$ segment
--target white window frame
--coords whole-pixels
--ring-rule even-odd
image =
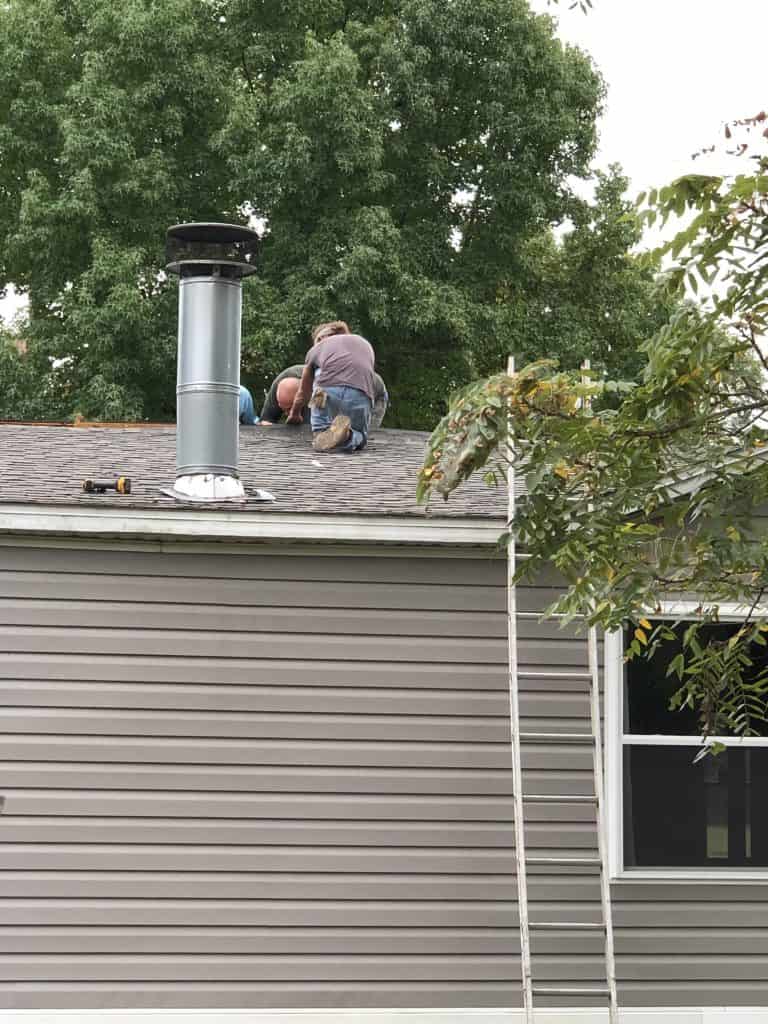
[[[707,867],[694,869],[658,868],[626,868],[624,863],[623,750],[627,745],[658,746],[701,746],[701,737],[665,735],[625,736],[623,729],[624,675],[624,638],[622,630],[606,632],[604,645],[605,711],[605,798],[607,821],[609,875],[611,879],[637,882],[658,880],[737,882],[768,880],[768,868]],[[661,610],[648,613],[654,619],[701,618],[700,604],[692,600],[663,603]],[[768,747],[768,737],[709,737],[708,743],[720,742],[729,747]],[[750,608],[729,604],[719,605],[719,620],[725,622],[742,620]],[[768,614],[768,606],[756,609],[758,614]]]

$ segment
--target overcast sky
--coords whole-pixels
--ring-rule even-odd
[[[594,8],[586,17],[578,10],[567,10],[569,0],[562,0],[560,7],[548,7],[546,0],[531,0],[535,10],[551,12],[558,20],[560,35],[590,53],[608,84],[607,106],[600,127],[601,142],[596,164],[604,167],[615,161],[622,164],[631,181],[631,195],[695,169],[701,172],[724,170],[722,159],[692,162],[691,153],[721,139],[724,121],[754,114],[768,106],[768,79],[765,54],[768,37],[768,0],[593,0]],[[8,317],[18,305],[12,298],[0,301],[0,313]]]
[[[601,143],[597,163],[602,166],[615,161],[622,164],[631,181],[633,195],[653,185],[660,185],[693,170],[704,173],[727,169],[727,164],[691,160],[692,153],[723,138],[723,122],[755,114],[768,107],[768,75],[766,71],[766,47],[768,43],[768,2],[764,0],[593,0],[593,9],[585,16],[578,10],[568,10],[570,0],[561,0],[560,6],[548,6],[546,0],[532,0],[533,9],[550,12],[559,21],[559,35],[591,54],[608,85],[606,109],[600,124]]]

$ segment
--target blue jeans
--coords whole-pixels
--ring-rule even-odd
[[[327,394],[328,398],[324,409],[311,408],[311,427],[314,434],[328,428],[336,415],[345,415],[350,418],[351,430],[350,438],[343,445],[339,445],[337,451],[355,451],[365,447],[370,429],[372,406],[371,400],[363,391],[347,386],[320,386],[318,387]]]
[[[240,423],[246,425],[253,425],[259,422],[259,417],[256,415],[252,396],[249,390],[240,384],[239,396],[238,417]]]

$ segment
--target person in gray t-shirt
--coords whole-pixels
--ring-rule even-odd
[[[274,379],[266,395],[259,421],[262,425],[269,425],[279,422],[284,414],[289,414],[305,364],[296,364],[285,369]],[[389,400],[387,390],[383,380],[378,373],[374,373],[374,401],[371,422],[371,430],[377,430],[381,425],[387,409]],[[304,415],[304,420],[308,422],[308,416]]]
[[[369,342],[359,335],[352,334],[346,322],[337,321],[320,325],[313,330],[313,346],[307,354],[299,389],[288,416],[288,423],[300,421],[301,412],[311,393],[311,425],[313,433],[313,447],[320,452],[334,448],[345,451],[356,451],[365,447],[370,427],[375,390],[374,374],[375,354]]]

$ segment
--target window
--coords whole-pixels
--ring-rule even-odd
[[[678,640],[666,642],[650,661],[638,658],[624,665],[623,654],[630,638],[615,633],[606,641],[606,714],[608,770],[608,798],[612,874],[631,876],[642,872],[720,876],[728,872],[740,876],[749,871],[764,872],[768,869],[768,816],[763,813],[768,789],[768,725],[753,723],[762,735],[743,739],[735,736],[716,737],[728,747],[722,754],[695,760],[702,743],[694,711],[670,709],[670,698],[678,688],[677,677],[668,678],[665,670],[680,649],[685,622],[677,629]],[[726,639],[738,626],[726,622],[706,627],[706,632],[719,639]],[[768,663],[768,648],[756,647],[755,662]]]

